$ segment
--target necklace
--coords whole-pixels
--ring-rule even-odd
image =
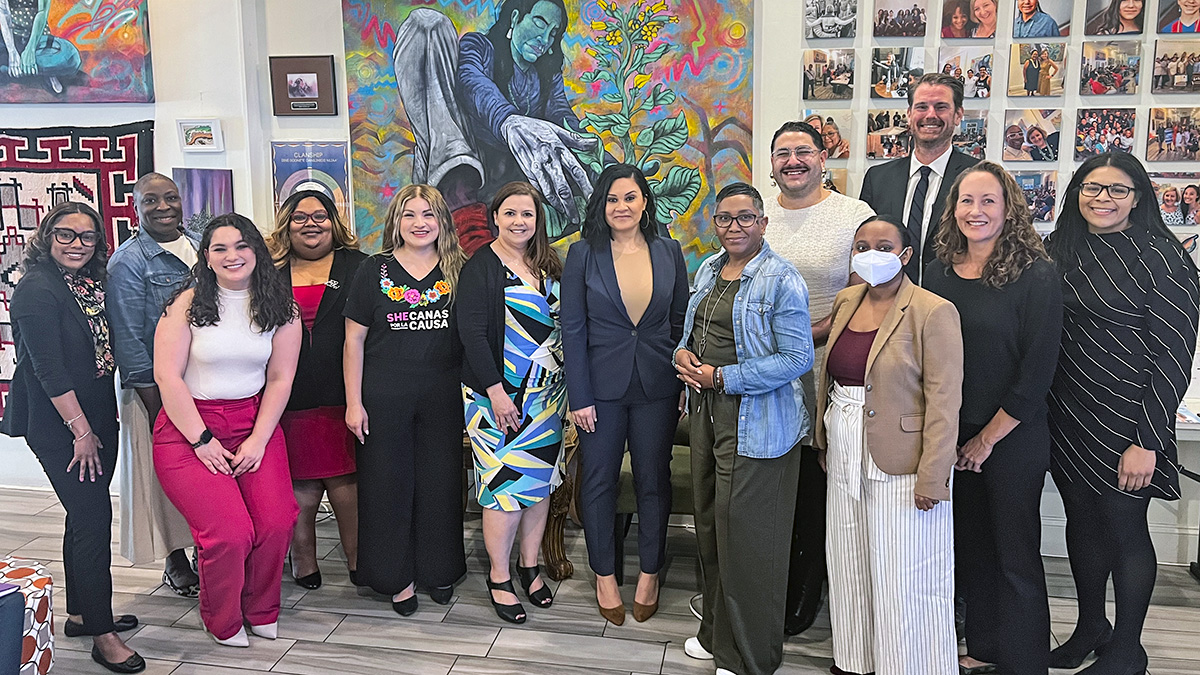
[[[733,284],[735,280],[726,281],[724,288],[722,288],[715,301],[712,300],[712,291],[706,297],[706,301],[705,310],[702,314],[702,333],[698,348],[697,358],[702,358],[706,348],[709,329],[716,305],[719,304],[725,293]],[[724,280],[718,277],[719,282]]]

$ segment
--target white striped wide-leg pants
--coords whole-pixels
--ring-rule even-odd
[[[864,387],[844,387],[834,383],[825,417],[828,443],[827,553],[834,663],[844,671],[882,675],[957,675],[958,669],[954,620],[953,525],[951,504],[943,500],[927,513],[917,509],[914,501],[915,475],[892,476],[880,471],[863,445]]]

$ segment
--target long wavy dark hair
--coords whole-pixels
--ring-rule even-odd
[[[548,277],[556,281],[561,280],[563,265],[558,253],[550,244],[547,229],[545,213],[547,205],[539,190],[528,182],[516,181],[505,184],[499,189],[493,198],[489,210],[490,226],[496,228],[495,217],[506,199],[515,196],[528,196],[533,200],[535,213],[535,232],[525,249],[523,256],[525,261],[533,270],[537,270],[543,277]]]
[[[1138,198],[1138,204],[1132,208],[1129,218],[1131,228],[1142,228],[1153,236],[1163,238],[1183,248],[1178,239],[1163,222],[1152,184],[1144,167],[1132,154],[1121,152],[1108,152],[1089,158],[1077,169],[1067,187],[1063,205],[1053,231],[1047,242],[1047,250],[1061,270],[1073,265],[1088,233],[1088,225],[1079,208],[1080,186],[1094,170],[1106,166],[1111,166],[1126,173],[1132,181],[1135,192],[1130,198]],[[1196,273],[1196,267],[1190,255],[1183,255],[1192,274]]]
[[[500,92],[508,94],[514,66],[511,48],[511,39],[508,35],[516,23],[530,13],[539,0],[504,0],[495,23],[487,30],[486,37],[494,47],[493,79]],[[550,83],[557,76],[561,76],[564,60],[562,40],[565,33],[568,14],[563,0],[545,0],[559,7],[563,20],[559,27],[558,42],[551,45],[548,51],[533,63],[540,87],[539,107],[544,106],[551,93]],[[512,14],[515,9],[518,13],[516,22],[512,21]]]
[[[588,204],[582,229],[582,235],[593,247],[606,246],[611,239],[611,229],[606,220],[606,202],[609,191],[616,180],[623,178],[634,179],[646,201],[645,209],[639,228],[647,243],[659,236],[659,227],[655,217],[657,210],[656,201],[645,177],[641,170],[631,164],[613,164],[605,168],[599,176]]]
[[[27,272],[40,263],[51,258],[52,230],[65,216],[72,214],[81,214],[90,218],[99,236],[92,257],[79,271],[94,280],[104,280],[106,276],[106,268],[108,256],[105,234],[101,222],[101,217],[95,209],[84,203],[67,201],[59,204],[51,209],[43,218],[33,236],[28,239],[21,270]]]
[[[173,304],[187,288],[193,288],[194,292],[187,314],[189,324],[198,327],[215,325],[222,319],[216,275],[207,262],[207,254],[215,230],[224,227],[232,227],[238,230],[245,242],[249,244],[255,255],[255,266],[250,278],[250,312],[253,323],[260,332],[268,332],[288,323],[298,316],[298,309],[294,300],[289,280],[274,266],[271,254],[259,230],[247,217],[234,213],[216,216],[205,228],[199,246],[199,257],[187,280],[169,299],[166,306]]]
[[[1123,0],[1111,0],[1106,10],[1092,19],[1085,28],[1085,35],[1116,35],[1120,33],[1121,24],[1120,9]],[[1135,20],[1140,29],[1144,29],[1145,5],[1148,0],[1143,0],[1142,8]]]
[[[325,210],[330,220],[334,250],[341,249],[358,250],[358,240],[353,230],[341,218],[337,208],[332,199],[326,193],[316,190],[301,190],[290,195],[280,206],[276,216],[275,226],[265,239],[277,267],[282,267],[290,262],[292,253],[291,244],[291,218],[301,201],[307,198],[315,198]]]

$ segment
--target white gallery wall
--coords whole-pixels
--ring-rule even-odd
[[[69,125],[111,125],[146,119],[155,120],[155,161],[158,171],[169,174],[172,167],[225,168],[233,169],[235,207],[265,228],[273,215],[269,143],[274,140],[346,141],[349,137],[340,0],[148,0],[156,97],[155,104],[43,105],[0,105],[0,128]],[[866,168],[866,110],[905,105],[869,98],[871,47],[920,45],[920,38],[872,38],[873,0],[859,0],[859,22],[856,38],[804,41],[804,0],[756,0],[755,9],[754,183],[768,196],[773,195],[768,157],[771,134],[783,121],[798,118],[804,108],[853,111],[853,128],[843,132],[852,142],[851,158],[829,162],[832,167],[849,169],[849,193],[856,195]],[[1059,163],[1006,163],[1010,171],[1058,169],[1060,185],[1065,185],[1076,163],[1071,159],[1076,108],[1094,107],[1137,107],[1136,156],[1144,158],[1149,107],[1200,107],[1200,96],[1151,96],[1149,83],[1156,36],[1152,31],[1158,0],[1146,0],[1148,30],[1142,37],[1142,79],[1136,96],[1080,97],[1078,89],[1085,2],[1074,3],[1066,66],[1065,97],[1010,100],[1005,94],[1014,1],[1001,0],[996,41],[955,41],[956,45],[994,44],[994,97],[967,103],[968,107],[988,110],[988,155],[999,157],[1004,110],[1030,107],[1065,109]],[[340,114],[329,117],[274,117],[271,112],[267,56],[334,54]],[[802,50],[806,48],[852,48],[856,49],[855,98],[849,101],[801,101]],[[1196,530],[1200,517],[1200,488],[1184,478],[1184,500],[1173,503],[1156,502],[1151,510],[1152,529],[1162,562],[1182,562],[1196,559]],[[48,486],[40,466],[22,441],[0,437],[0,485]],[[223,125],[226,149],[224,153],[184,154],[180,149],[175,123],[176,119],[218,117]],[[1046,553],[1063,554],[1061,504],[1049,483],[1043,505]],[[923,40],[927,73],[935,69],[940,37],[941,0],[927,0],[928,36]],[[1185,463],[1200,464],[1200,444],[1186,444],[1182,451]],[[1193,168],[1187,163],[1153,163],[1151,171],[1183,171]]]

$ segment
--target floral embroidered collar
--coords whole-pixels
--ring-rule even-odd
[[[411,288],[406,285],[397,285],[389,278],[387,261],[385,259],[380,268],[380,288],[382,293],[395,302],[405,302],[412,308],[422,307],[436,303],[445,295],[449,294],[451,290],[450,284],[444,280],[439,280],[430,288],[423,292],[417,289]]]

